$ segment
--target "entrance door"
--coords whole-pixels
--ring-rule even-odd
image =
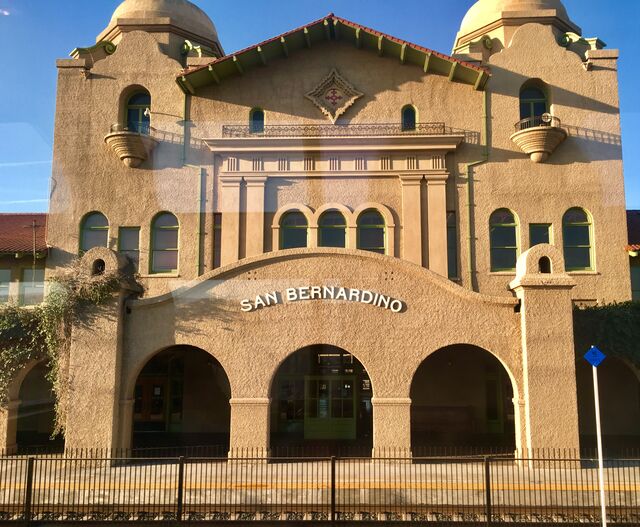
[[[305,376],[305,396],[304,439],[353,440],[357,438],[356,421],[356,393],[354,376]]]
[[[154,376],[152,377],[140,377],[135,388],[134,417],[134,427],[136,431],[165,431],[166,425],[167,385],[168,380],[166,376]]]

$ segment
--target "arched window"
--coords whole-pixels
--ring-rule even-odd
[[[518,236],[517,232],[518,224],[514,215],[509,209],[498,209],[490,216],[490,247],[491,271],[510,271],[515,270],[518,253]]]
[[[563,235],[565,266],[567,271],[586,270],[592,270],[592,245],[591,240],[592,224],[589,216],[582,208],[572,208],[567,211],[563,217]]]
[[[265,124],[265,115],[263,110],[258,108],[253,108],[250,113],[250,133],[263,133]]]
[[[109,224],[107,219],[101,212],[93,212],[86,215],[81,224],[81,230],[80,251],[83,253],[95,247],[108,247],[108,240]]]
[[[546,95],[541,88],[526,83],[521,90],[520,95],[520,119],[528,119],[542,116],[544,113],[548,112],[548,103]]]
[[[322,214],[319,220],[319,236],[318,245],[321,247],[346,247],[346,221],[342,213],[336,210],[331,210]]]
[[[151,96],[147,91],[134,93],[127,101],[126,115],[127,121],[127,129],[134,132],[146,134],[149,134],[150,118]]]
[[[408,105],[403,107],[401,117],[402,131],[412,131],[416,129],[416,110],[412,105]]]
[[[280,224],[280,249],[286,249],[307,247],[308,229],[308,223],[306,218],[302,212],[298,211],[292,211],[283,215]]]
[[[164,212],[156,216],[152,223],[152,237],[151,242],[152,246],[151,273],[164,273],[175,272],[178,268],[178,256],[179,224],[177,219],[172,213]]]
[[[386,254],[386,227],[384,219],[379,211],[371,209],[365,211],[360,214],[357,220],[357,248],[360,249],[381,254]]]

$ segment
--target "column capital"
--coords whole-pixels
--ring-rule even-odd
[[[371,401],[374,406],[405,406],[409,405],[410,406],[412,402],[411,398],[389,398],[377,397],[373,396]]]
[[[232,406],[236,405],[237,406],[268,406],[271,402],[270,398],[231,398],[228,403]]]
[[[399,174],[399,178],[403,186],[419,186],[421,182],[424,178],[424,174]]]
[[[244,180],[248,187],[262,187],[267,183],[268,176],[264,175],[257,175],[253,176],[253,175],[249,176],[245,175]]]
[[[231,176],[225,175],[220,177],[220,180],[223,186],[239,186],[243,180],[242,176]]]
[[[449,177],[450,173],[445,170],[434,170],[432,171],[427,171],[424,176],[426,180],[428,185],[445,184]]]

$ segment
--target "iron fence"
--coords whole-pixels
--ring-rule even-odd
[[[6,456],[0,458],[0,522],[37,524],[110,522],[120,524],[130,522],[215,523],[280,522],[285,520],[303,523],[322,522],[339,524],[385,522],[478,525],[513,523],[524,525],[598,525],[601,519],[596,459],[568,455],[565,451],[548,451],[514,455],[441,457],[415,457],[404,451],[377,452],[377,457],[270,458],[248,450],[232,458],[123,456],[124,451],[89,451],[38,456]],[[607,459],[605,481],[609,525],[640,525],[640,459]]]
[[[553,127],[560,128],[562,125],[561,120],[558,118],[549,114],[544,114],[541,116],[536,116],[523,119],[519,121],[515,125],[515,131],[517,132],[531,128],[538,127]]]

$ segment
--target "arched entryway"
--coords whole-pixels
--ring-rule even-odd
[[[16,443],[18,453],[41,452],[59,452],[64,450],[64,437],[60,434],[54,436],[55,424],[55,396],[52,383],[48,378],[49,369],[46,362],[39,362],[33,366],[23,379],[19,389],[16,430]]]
[[[631,365],[618,358],[608,356],[598,368],[599,389],[603,446],[611,455],[620,455],[626,450],[640,448],[640,380],[637,373]],[[581,448],[593,451],[588,453],[592,455],[596,447],[596,433],[592,367],[581,357],[576,366],[579,428]]]
[[[315,345],[300,350],[289,356],[278,368],[271,385],[270,446],[272,456],[308,456],[349,455],[370,456],[372,447],[372,403],[373,387],[365,369],[358,359],[343,349],[326,345]]]
[[[447,453],[513,452],[515,445],[515,420],[513,400],[513,387],[508,373],[500,361],[490,353],[478,347],[467,345],[454,345],[439,350],[424,360],[415,373],[411,387],[411,436],[413,455],[423,455],[440,452]]]
[[[208,455],[226,455],[229,444],[230,416],[230,385],[227,375],[220,363],[208,353],[198,348],[186,346],[175,346],[156,354],[142,369],[135,383],[133,417],[133,433],[132,444],[134,449],[154,449],[159,455],[163,450],[172,455],[182,449],[187,452],[200,453]]]

